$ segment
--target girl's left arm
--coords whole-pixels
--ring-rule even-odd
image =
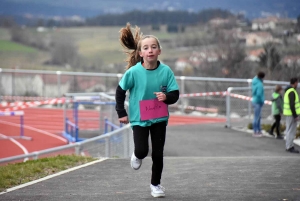
[[[165,93],[166,97],[166,100],[162,102],[164,102],[164,103],[169,105],[172,104],[176,103],[178,101],[179,97],[179,90],[176,90],[172,91]]]
[[[177,83],[176,80],[175,76],[172,70],[170,68],[168,79],[168,84],[167,89],[169,89],[168,92],[164,92],[166,96],[166,100],[162,102],[169,105],[177,102],[179,98],[179,88]]]

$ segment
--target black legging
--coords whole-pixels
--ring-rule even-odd
[[[151,134],[152,154],[152,162],[153,160],[152,169],[151,184],[156,186],[156,185],[160,184],[161,177],[163,168],[163,155],[166,133],[166,123],[165,121],[163,122],[157,123],[147,127],[135,126],[133,126],[133,135],[135,148],[134,152],[136,157],[139,159],[144,159],[148,154],[149,148],[148,143],[149,133]]]
[[[280,132],[280,126],[281,116],[279,113],[278,115],[274,115],[275,122],[273,124],[271,128],[271,132],[272,134],[274,130],[276,127],[276,131],[277,135],[281,135]]]

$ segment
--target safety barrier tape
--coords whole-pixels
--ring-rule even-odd
[[[238,98],[243,100],[252,101],[252,97],[250,97],[242,95],[230,93],[230,96],[233,97]],[[268,105],[272,105],[272,101],[265,100],[264,103]]]
[[[188,106],[174,105],[170,105],[170,107],[174,107],[179,108],[179,109],[183,107],[183,109],[188,110],[192,110],[196,111],[205,112],[217,113],[218,111],[218,109],[216,108],[207,108],[195,106]]]
[[[227,92],[225,91],[221,91],[223,92],[208,92],[198,93],[184,94],[180,94],[180,97],[193,97],[206,96],[221,95],[223,96],[226,95]]]
[[[185,94],[181,94],[180,97],[195,97],[206,96],[210,96],[219,95],[226,96],[228,92],[227,91],[223,91],[221,92],[211,92],[197,93]],[[231,97],[238,98],[244,100],[252,101],[252,97],[250,97],[242,95],[231,93],[230,94]],[[272,104],[272,101],[265,100],[265,102],[263,103],[270,105]]]
[[[49,105],[57,104],[61,104],[65,102],[65,98],[56,98],[54,99],[42,101],[26,102],[19,102],[17,105],[17,106],[12,107],[4,109],[4,111],[13,111],[21,109],[25,109],[25,108],[37,106],[51,104]],[[1,106],[6,107],[8,106],[3,106],[3,104],[1,104]],[[11,106],[13,106],[12,104]]]
[[[55,99],[55,97],[36,97],[20,96],[0,96],[1,101],[2,100],[6,100],[21,101],[40,101],[52,99]]]
[[[65,98],[53,98],[53,99],[41,101],[25,102],[2,103],[1,102],[0,106],[5,107],[9,107],[11,108],[6,108],[5,111],[14,111],[20,109],[42,105],[51,104],[60,104],[65,102]],[[209,92],[197,93],[185,94],[181,94],[180,97],[193,97],[208,96],[212,96],[219,95],[223,96],[227,95],[228,91],[223,91],[221,92]],[[210,112],[216,112],[219,110],[215,108],[208,108],[193,106],[184,106],[184,109],[188,109],[192,110]],[[230,96],[235,98],[239,98],[239,99],[251,101],[252,97],[231,93],[230,92]],[[267,100],[266,99],[265,104],[271,105],[272,103],[273,102]],[[20,97],[22,96],[0,96],[3,97]],[[36,97],[30,97],[33,98],[38,98]],[[27,97],[22,97],[24,98],[29,98]],[[176,106],[179,107],[183,107],[181,106]]]

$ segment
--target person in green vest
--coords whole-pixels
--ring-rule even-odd
[[[290,152],[291,153],[298,153],[300,152],[296,149],[294,147],[293,141],[295,138],[296,133],[297,129],[297,122],[299,118],[300,113],[300,109],[299,96],[296,90],[298,85],[298,78],[294,77],[295,78],[291,78],[290,82],[290,86],[289,86],[285,89],[284,100],[283,115],[287,116],[286,117],[286,132],[285,130],[286,138],[286,151]]]
[[[272,114],[275,120],[269,132],[270,135],[274,135],[274,133],[273,132],[276,127],[276,134],[277,132],[276,138],[279,139],[283,139],[282,135],[281,134],[280,128],[281,116],[283,112],[283,99],[281,94],[282,92],[282,87],[279,85],[277,85],[273,94],[272,95]]]

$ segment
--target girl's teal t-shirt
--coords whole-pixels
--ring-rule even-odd
[[[169,120],[169,116],[160,118],[143,121],[141,120],[140,113],[139,101],[143,100],[147,100],[156,98],[155,92],[168,92],[176,90],[179,90],[174,74],[170,67],[162,63],[154,70],[148,70],[144,68],[140,62],[126,71],[119,83],[119,86],[125,91],[129,90],[129,120],[132,126],[138,125],[143,127],[153,125],[151,124]]]

